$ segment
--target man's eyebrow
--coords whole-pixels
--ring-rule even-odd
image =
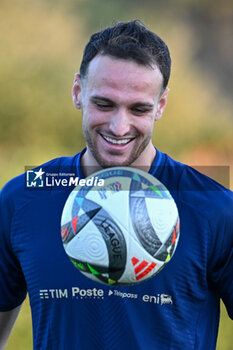
[[[105,102],[108,103],[114,104],[114,103],[111,99],[101,96],[95,95],[90,98],[90,99],[92,102],[99,101]]]
[[[132,104],[131,107],[138,108],[138,107],[142,107],[153,108],[154,106],[153,104],[145,102],[136,102]]]
[[[101,96],[95,95],[90,98],[90,100],[93,102],[100,101],[112,104],[115,104],[114,101],[111,100],[111,99]],[[137,101],[139,102],[132,103],[131,108],[133,107],[134,108],[142,107],[153,108],[154,106],[155,105],[147,102],[143,102]]]

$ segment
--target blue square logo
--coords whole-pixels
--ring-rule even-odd
[[[41,167],[38,171],[30,170],[29,169],[26,173],[26,187],[30,187],[34,188],[43,187],[44,185],[43,176],[45,173],[42,169]]]

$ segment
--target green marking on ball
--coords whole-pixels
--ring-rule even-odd
[[[72,263],[73,263],[75,267],[80,269],[84,271],[86,271],[86,269],[84,265],[85,264],[79,263],[73,259],[71,257],[70,259]]]
[[[169,262],[171,258],[170,254],[168,254],[166,259],[165,262]]]
[[[92,274],[96,275],[100,275],[100,273],[87,263],[87,265],[90,270]]]
[[[85,271],[86,270],[85,266],[81,263],[76,263],[78,268],[80,268],[80,269]]]
[[[116,281],[109,278],[108,280],[108,284],[112,285],[116,283]]]
[[[163,197],[162,193],[160,191],[157,187],[158,186],[153,185],[149,187],[154,191],[161,197]]]

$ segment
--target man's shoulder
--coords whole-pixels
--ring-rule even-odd
[[[175,193],[175,195],[179,201],[185,203],[194,209],[203,213],[204,215],[212,217],[222,213],[232,212],[233,206],[233,193],[229,188],[229,183],[227,183],[228,173],[227,175],[228,167],[218,167],[192,167],[183,163],[176,161],[167,155],[164,155],[165,160],[163,169],[164,175],[161,176],[162,183],[165,178],[165,184],[170,191]],[[222,180],[226,186],[217,181],[201,171],[207,172],[214,175],[215,178],[221,178],[222,175]],[[227,173],[226,174],[222,174],[223,170]]]
[[[229,167],[225,166],[191,166],[180,162],[173,159],[166,154],[162,154],[165,160],[163,164],[163,169],[165,169],[165,173],[168,173],[172,178],[168,179],[176,184],[176,189],[194,191],[202,190],[217,191],[223,191],[232,192],[226,187],[229,187]]]
[[[226,223],[229,227],[233,225],[233,219],[232,215],[233,207],[233,192],[212,178],[206,175],[201,173],[197,170],[190,167],[186,167],[184,171],[181,178],[180,183],[180,198],[183,202],[187,203],[190,207],[208,220],[209,224],[212,228],[215,227],[220,226]]]

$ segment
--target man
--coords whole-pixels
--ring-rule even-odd
[[[71,190],[57,189],[25,189],[25,175],[15,178],[4,187],[1,194],[1,242],[0,275],[1,345],[5,343],[20,307],[28,290],[32,312],[34,349],[157,349],[161,350],[174,349],[215,349],[219,319],[219,302],[221,297],[227,308],[229,315],[233,320],[233,242],[232,193],[212,180],[189,167],[175,161],[154,147],[151,140],[155,121],[160,119],[166,106],[170,71],[170,56],[167,46],[158,36],[151,32],[138,21],[131,21],[113,26],[93,35],[86,47],[80,69],[80,74],[76,74],[73,89],[73,101],[76,109],[82,109],[83,119],[83,131],[87,148],[74,157],[56,159],[42,166],[41,169],[54,169],[58,172],[66,170],[82,178],[100,169],[115,166],[128,166],[145,170],[155,176],[170,190],[177,204],[181,222],[179,243],[173,259],[157,276],[141,284],[128,287],[111,287],[99,284],[86,278],[75,269],[64,252],[60,236],[60,219],[65,202]]]

